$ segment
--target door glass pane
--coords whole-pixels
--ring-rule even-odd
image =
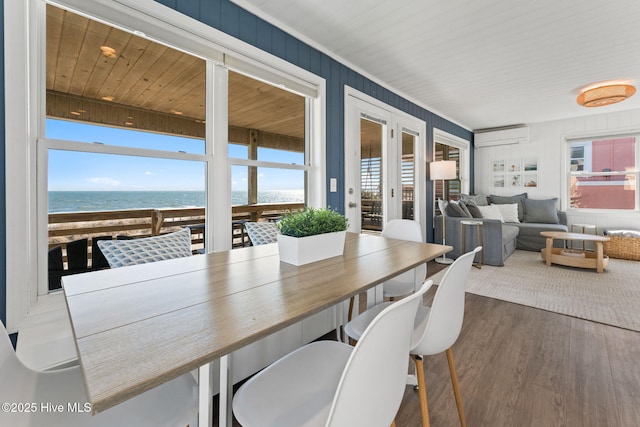
[[[384,163],[382,145],[384,128],[381,124],[360,118],[361,138],[361,169],[360,173],[361,183],[361,200],[362,218],[361,227],[363,231],[372,231],[377,232],[381,231],[384,223],[383,212],[383,196],[384,192],[383,181],[383,165]]]
[[[414,208],[415,198],[414,194],[415,180],[415,157],[414,153],[415,141],[416,136],[402,131],[402,149],[401,172],[402,198],[402,219],[414,220]]]

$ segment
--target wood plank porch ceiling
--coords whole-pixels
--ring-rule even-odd
[[[47,116],[56,118],[202,138],[205,126],[205,61],[197,57],[56,7],[47,4],[46,86],[47,90]],[[240,135],[247,135],[247,140],[233,142],[248,143],[248,130],[253,129],[289,141],[304,141],[304,98],[237,73],[229,71],[229,114],[230,138],[243,139]],[[108,46],[116,51],[113,57],[104,56],[101,46]]]

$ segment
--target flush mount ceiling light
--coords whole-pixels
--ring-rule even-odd
[[[604,106],[620,102],[632,96],[636,91],[635,87],[629,84],[609,84],[590,88],[582,92],[577,99],[577,103],[582,106],[589,107],[595,107]]]
[[[116,51],[114,48],[107,46],[101,46],[100,48],[104,56],[110,58],[114,58],[118,55],[116,55]]]

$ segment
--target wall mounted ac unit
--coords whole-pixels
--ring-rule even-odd
[[[516,127],[502,128],[493,130],[489,129],[474,132],[474,147],[479,148],[504,145],[529,143],[529,126],[520,126]]]

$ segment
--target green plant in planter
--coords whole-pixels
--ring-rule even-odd
[[[348,221],[343,215],[336,211],[323,208],[317,209],[309,207],[302,211],[292,212],[287,212],[284,216],[277,224],[281,234],[293,237],[302,237],[334,232],[345,231],[348,227]]]

